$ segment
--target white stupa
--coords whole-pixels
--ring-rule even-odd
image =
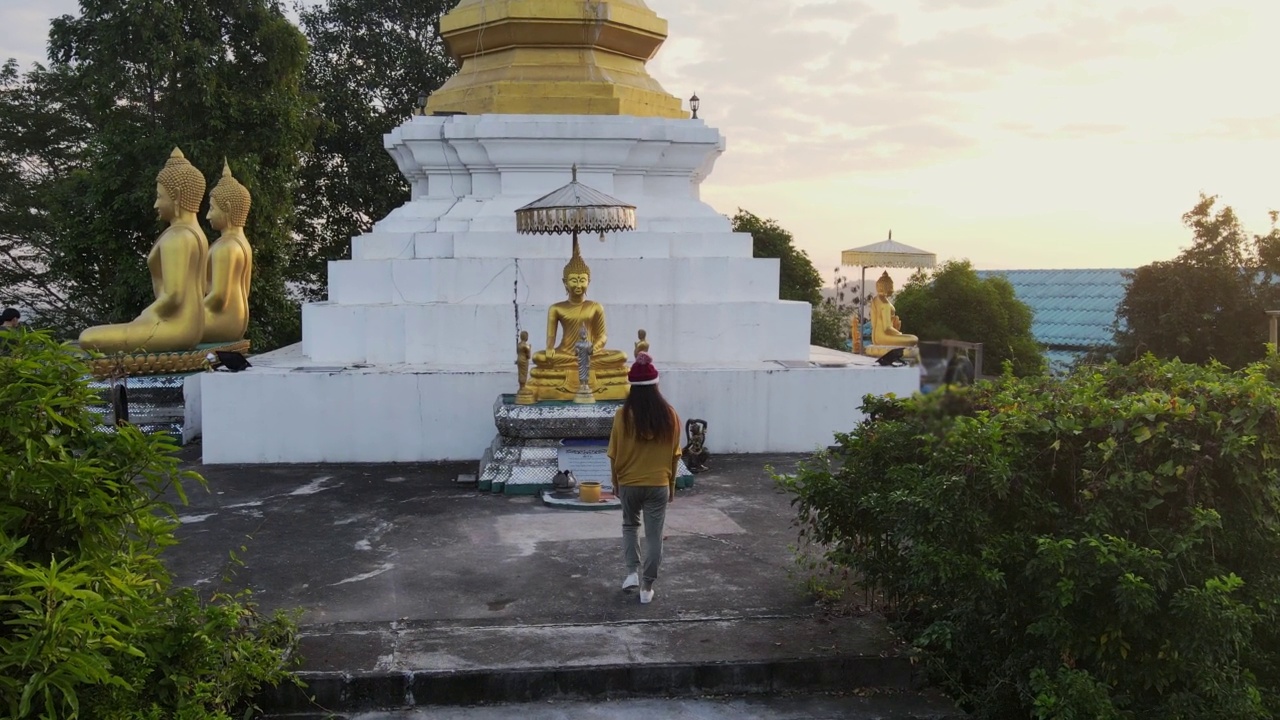
[[[205,463],[432,461],[478,459],[494,435],[493,400],[517,389],[515,358],[518,331],[527,330],[536,350],[545,338],[547,307],[565,298],[560,274],[572,251],[568,237],[518,235],[514,210],[568,182],[574,164],[581,183],[636,206],[637,231],[583,239],[582,253],[592,272],[588,297],[606,306],[610,347],[631,354],[638,330],[645,329],[665,393],[683,417],[706,419],[708,447],[715,453],[809,451],[830,444],[833,432],[850,430],[860,418],[859,402],[864,393],[911,393],[919,387],[917,369],[879,367],[866,358],[810,347],[810,305],[778,299],[779,261],[753,258],[751,235],[732,232],[729,220],[699,199],[699,187],[726,146],[720,132],[689,116],[644,70],[666,36],[666,24],[639,0],[464,0],[441,22],[441,31],[463,68],[429,100],[427,110],[386,135],[385,145],[412,186],[411,199],[352,242],[352,260],[330,262],[328,301],[304,306],[302,343],[252,358],[250,371],[200,375],[200,413]]]

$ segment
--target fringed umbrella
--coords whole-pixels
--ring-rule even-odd
[[[579,233],[602,233],[635,230],[635,207],[578,182],[576,164],[572,169],[572,179],[570,183],[516,210],[517,231],[526,234],[572,234],[575,253],[577,250]]]

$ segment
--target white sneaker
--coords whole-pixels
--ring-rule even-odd
[[[631,572],[624,580],[622,584],[622,589],[625,590],[632,588],[638,587],[640,583],[637,572]]]
[[[653,589],[648,590],[641,590],[639,594],[640,604],[649,604],[653,599],[655,593]]]

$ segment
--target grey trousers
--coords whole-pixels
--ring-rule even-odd
[[[643,516],[645,544],[642,578],[642,588],[648,589],[657,578],[662,555],[663,529],[669,494],[668,486],[652,487],[636,487],[623,485],[618,487],[618,496],[621,502],[623,521],[623,557],[627,572],[639,572],[641,560],[638,535],[642,512]]]

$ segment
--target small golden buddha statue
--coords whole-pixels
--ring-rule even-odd
[[[535,398],[531,390],[528,386],[530,362],[532,356],[531,345],[528,340],[529,336],[527,331],[522,330],[519,335],[519,340],[517,344],[517,357],[516,361],[519,385],[515,400],[516,404],[529,405],[535,403]]]
[[[638,357],[640,352],[648,352],[650,345],[647,339],[647,332],[643,329],[639,329],[637,335],[638,335],[638,339],[634,346],[634,357]]]
[[[534,353],[528,386],[537,400],[574,400],[580,386],[579,371],[579,354],[576,346],[585,330],[586,340],[590,345],[588,385],[597,400],[625,399],[628,390],[626,356],[623,352],[604,348],[607,341],[605,312],[603,306],[585,298],[590,280],[590,270],[580,254],[579,247],[575,241],[571,260],[564,266],[563,279],[568,299],[552,305],[548,310],[547,331],[547,350]]]
[[[253,267],[253,253],[244,231],[251,204],[250,192],[234,177],[225,161],[222,176],[210,193],[210,203],[207,218],[212,228],[221,234],[209,247],[207,270],[207,294],[203,297],[204,319],[202,343],[221,343],[243,339],[248,326],[249,316],[249,298]]]
[[[890,299],[894,291],[893,282],[886,270],[876,282],[877,295],[871,301],[871,322],[872,330],[871,343],[866,350],[867,355],[878,357],[895,348],[909,348],[908,355],[914,356],[919,337],[901,332],[901,322]]]
[[[79,344],[83,349],[109,353],[169,352],[191,350],[200,343],[203,333],[203,299],[205,292],[208,241],[198,223],[197,214],[206,189],[204,175],[186,160],[180,149],[175,148],[157,178],[155,209],[160,219],[169,223],[147,254],[147,264],[152,280],[155,300],[132,322],[91,327],[80,333]]]

